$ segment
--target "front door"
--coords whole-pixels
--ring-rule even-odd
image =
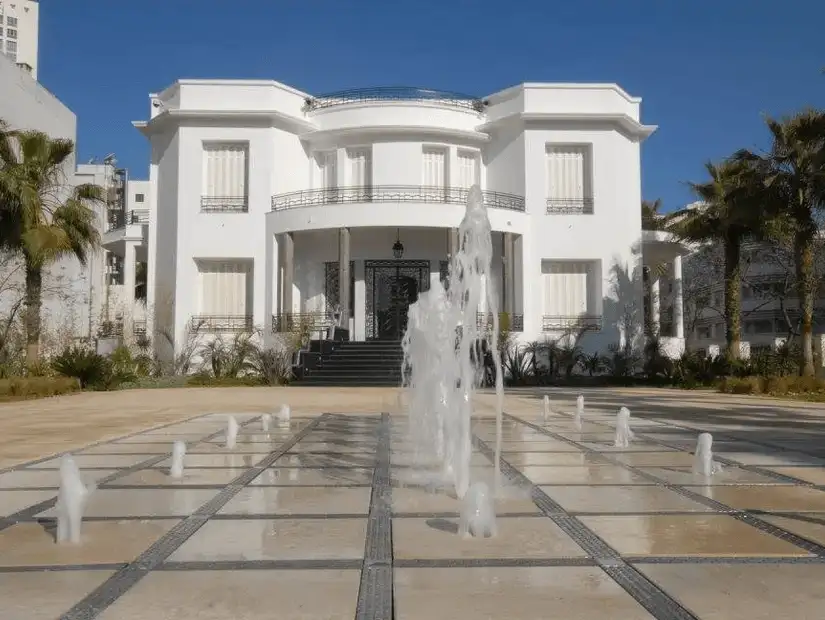
[[[429,261],[389,260],[365,261],[366,291],[366,338],[373,340],[401,340],[407,327],[409,306],[418,299],[418,293],[429,289]]]

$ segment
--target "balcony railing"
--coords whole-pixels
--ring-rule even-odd
[[[149,210],[145,209],[143,210],[134,210],[126,212],[120,211],[110,212],[107,231],[115,230],[133,224],[149,224]]]
[[[253,331],[253,317],[250,315],[196,315],[191,317],[190,324],[191,331],[212,332],[249,332]]]
[[[330,314],[323,312],[307,312],[303,313],[288,313],[276,314],[272,316],[272,333],[287,332],[297,332],[304,328],[313,331],[324,330],[333,325],[333,319]]]
[[[295,208],[333,204],[346,204],[372,202],[407,203],[423,203],[466,204],[469,193],[468,188],[450,187],[399,185],[374,185],[370,186],[347,186],[306,190],[275,195],[272,198],[272,211],[278,211]],[[482,191],[483,201],[488,208],[496,208],[522,212],[526,210],[524,196],[490,191]]]
[[[248,197],[244,196],[201,196],[201,213],[244,213],[248,212]]]
[[[493,317],[492,313],[477,313],[477,326],[480,331],[485,331],[492,330],[493,326]],[[523,314],[509,314],[509,321],[508,330],[512,332],[523,332]],[[499,322],[499,326],[502,327],[502,319],[501,315],[507,313],[500,313]]]
[[[571,199],[547,198],[546,203],[546,213],[555,215],[562,214],[576,214],[589,215],[594,213],[594,203],[593,198]]]
[[[412,87],[377,87],[371,88],[344,90],[307,98],[304,105],[304,111],[308,112],[340,105],[355,103],[365,103],[383,101],[406,101],[429,102],[455,108],[471,110],[481,113],[485,110],[486,102],[479,98],[461,93]]]
[[[542,331],[568,330],[573,331],[599,331],[602,327],[603,320],[602,316],[596,315],[546,315],[542,317]]]
[[[133,320],[133,334],[136,336],[146,336],[147,332],[147,325],[146,320]]]

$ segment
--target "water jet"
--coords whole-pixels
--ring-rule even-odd
[[[81,542],[81,531],[83,512],[89,496],[96,488],[94,482],[87,486],[83,484],[77,464],[69,453],[61,458],[60,473],[60,483],[56,505],[57,521],[57,527],[56,542],[61,543],[67,542],[77,544]]]
[[[584,399],[583,395],[578,395],[576,402],[576,410],[574,416],[574,426],[577,431],[582,431],[582,418],[584,411]]]
[[[227,421],[226,440],[226,448],[230,449],[234,449],[236,446],[238,431],[239,426],[237,420],[234,416],[229,416]]]
[[[544,395],[543,402],[543,422],[547,424],[551,415],[551,408],[549,395]]]
[[[693,466],[693,473],[707,477],[711,476],[721,470],[721,465],[713,461],[712,443],[713,441],[711,433],[701,433],[698,437]]]
[[[614,444],[614,447],[619,448],[628,448],[630,443],[635,436],[630,428],[630,411],[625,407],[621,407],[617,415],[617,421]]]
[[[173,478],[182,478],[184,473],[184,459],[186,451],[186,444],[182,441],[174,441],[171,460],[170,475]]]
[[[496,535],[497,527],[493,494],[485,482],[474,482],[468,490],[464,498],[460,515],[459,534],[464,537],[488,538]]]
[[[270,429],[271,420],[272,416],[268,413],[264,413],[261,418],[261,424],[263,433],[268,433]]]

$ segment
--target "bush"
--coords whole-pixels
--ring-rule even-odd
[[[66,377],[44,377],[16,377],[5,379],[0,379],[0,400],[18,400],[62,395],[78,391],[81,388],[77,379]]]
[[[82,389],[90,387],[100,388],[111,384],[112,370],[111,363],[104,357],[91,350],[78,347],[68,347],[52,361],[52,366],[56,372],[67,377],[72,377],[78,380]]]
[[[774,396],[801,395],[820,395],[825,396],[825,379],[810,377],[805,377],[785,375],[774,376],[726,377],[721,381],[719,388],[721,392],[733,394],[764,394]]]
[[[264,381],[260,377],[256,376],[228,377],[215,377],[207,373],[198,373],[188,378],[186,382],[186,386],[199,387],[230,387],[259,386],[264,385]]]

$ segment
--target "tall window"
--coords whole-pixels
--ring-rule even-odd
[[[372,164],[371,149],[367,148],[360,148],[356,149],[349,149],[347,152],[349,164],[349,177],[348,184],[352,189],[348,192],[355,194],[349,198],[356,201],[370,201],[372,197]]]
[[[458,185],[462,188],[469,188],[475,184],[480,184],[480,176],[479,153],[471,151],[458,151]]]
[[[546,179],[547,213],[560,214],[593,214],[592,176],[592,151],[590,145],[548,145],[546,153]]]
[[[316,185],[317,188],[323,190],[322,195],[324,203],[337,202],[338,198],[338,186],[337,153],[334,149],[330,151],[320,152],[316,154],[317,171],[318,173]]]
[[[200,314],[215,317],[246,317],[252,314],[252,302],[251,298],[252,288],[252,263],[248,261],[208,261],[199,261],[198,265],[200,282]]]
[[[446,191],[447,168],[446,161],[446,149],[440,148],[424,148],[423,153],[423,185],[427,194],[429,199],[435,201],[445,201]]]
[[[595,319],[599,313],[597,298],[596,263],[592,261],[546,261],[542,263],[543,285],[543,312],[546,329],[566,329],[590,326],[585,324],[589,320]]]
[[[240,143],[206,143],[203,148],[203,177],[202,210],[209,212],[246,212],[248,208],[248,145]]]

